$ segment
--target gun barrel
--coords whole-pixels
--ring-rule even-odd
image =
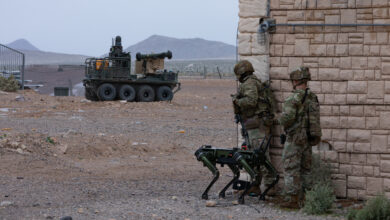
[[[171,59],[172,57],[172,52],[168,50],[169,51],[161,53],[155,54],[145,54],[137,53],[136,56],[137,61],[139,61],[147,59],[162,59],[166,58]]]

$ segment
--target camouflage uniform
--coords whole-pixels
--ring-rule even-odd
[[[262,101],[265,97],[259,97],[259,91],[263,86],[261,82],[253,73],[254,71],[252,65],[247,61],[241,61],[236,65],[235,72],[241,83],[238,92],[233,99],[235,114],[239,114],[242,118],[248,134],[249,138],[250,139],[245,141],[250,143],[251,149],[259,147],[261,142],[264,137],[270,133],[270,125],[264,122],[267,121],[260,117],[268,108]],[[271,184],[273,179],[271,175],[265,167],[261,167],[260,170],[264,177],[264,184],[267,186]],[[248,65],[243,69],[249,70],[242,74],[237,74],[237,68],[240,64],[243,65]],[[269,152],[270,151],[266,151],[266,156],[270,162]],[[261,175],[258,180],[260,185],[261,179]]]
[[[308,118],[306,117],[305,106],[310,104],[310,100],[317,99],[316,95],[308,89],[305,90],[301,89],[295,89],[292,94],[285,101],[281,118],[279,120],[281,125],[283,126],[287,136],[287,140],[284,146],[282,157],[284,169],[285,193],[289,196],[295,196],[298,198],[302,199],[305,188],[309,187],[308,177],[311,167],[312,149],[307,136],[308,122]],[[310,75],[308,75],[308,79],[305,80],[305,82],[310,79]]]

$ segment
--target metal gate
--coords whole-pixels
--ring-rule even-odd
[[[21,85],[21,89],[24,89],[24,79],[25,59],[25,55],[21,52],[1,44],[0,45],[0,76],[7,77],[8,79],[12,74],[19,83]]]

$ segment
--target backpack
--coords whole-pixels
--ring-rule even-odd
[[[319,102],[317,96],[313,93],[306,89],[304,99],[303,97],[302,104],[304,104],[305,117],[307,124],[307,128],[306,132],[309,143],[310,146],[314,146],[320,143],[322,134],[320,122],[320,111]]]
[[[266,81],[266,82],[259,83],[258,88],[258,93],[259,99],[258,106],[258,110],[260,114],[264,114],[265,113],[267,115],[261,115],[261,116],[266,118],[267,119],[263,119],[266,126],[272,126],[275,110],[275,103],[276,103],[274,94],[270,86],[270,81]]]

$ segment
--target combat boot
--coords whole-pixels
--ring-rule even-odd
[[[291,195],[288,199],[280,204],[281,209],[282,208],[299,209],[300,209],[300,202],[299,195]]]

